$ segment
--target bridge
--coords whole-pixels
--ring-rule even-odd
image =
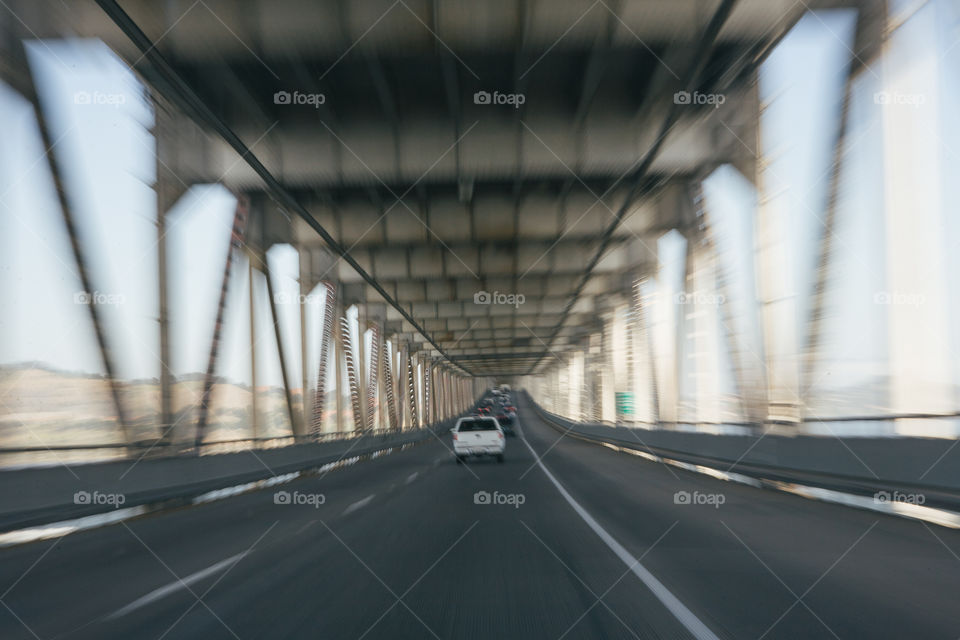
[[[322,0],[0,1],[0,408],[0,638],[957,638],[960,553],[960,219],[957,215],[960,7],[955,0]],[[502,463],[482,457],[457,465],[449,432],[459,418],[498,405],[502,388],[517,411]]]

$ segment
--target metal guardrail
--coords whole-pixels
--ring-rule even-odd
[[[303,444],[320,443],[354,439],[365,436],[383,436],[402,433],[415,430],[376,429],[372,430],[334,432],[296,436],[292,435],[222,440],[205,442],[200,445],[200,456],[214,449],[234,451],[248,449],[273,448]],[[85,451],[112,451],[129,450],[133,456],[146,452],[155,453],[156,457],[174,457],[197,452],[197,446],[192,442],[164,442],[159,439],[152,441],[139,441],[128,444],[120,443],[76,444],[43,446],[9,447],[0,447],[0,456],[7,455],[31,453],[47,453]],[[428,425],[424,429],[433,428],[437,425]]]
[[[551,413],[542,408],[529,394],[525,393],[526,398],[538,416],[553,428],[567,436],[596,444],[613,446],[645,453],[665,461],[672,461],[709,468],[714,471],[751,477],[773,486],[782,485],[801,485],[866,496],[899,491],[913,491],[925,494],[926,505],[960,512],[960,489],[929,484],[917,481],[902,481],[822,471],[814,471],[773,464],[765,464],[752,461],[731,459],[645,444],[641,439],[631,440],[616,436],[616,426],[604,424],[591,424],[579,423]],[[594,430],[608,429],[612,432],[608,436],[588,432],[583,426]]]

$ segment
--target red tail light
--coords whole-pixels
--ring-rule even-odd
[[[453,433],[453,440],[456,441],[457,441],[458,438],[457,433]]]

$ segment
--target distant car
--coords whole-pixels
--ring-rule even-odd
[[[456,458],[458,464],[462,463],[470,456],[495,456],[499,464],[504,461],[505,439],[504,433],[497,420],[490,416],[462,417],[451,430],[453,439],[453,447]]]
[[[515,418],[515,414],[510,412],[502,411],[495,416],[498,423],[506,436],[511,437],[515,437],[516,435],[514,428]]]

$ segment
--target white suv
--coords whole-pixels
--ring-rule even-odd
[[[492,455],[496,456],[498,462],[502,463],[504,459],[505,441],[504,434],[495,417],[485,416],[472,416],[459,419],[456,425],[451,431],[453,435],[453,448],[458,464],[463,462],[470,455],[477,456]]]

